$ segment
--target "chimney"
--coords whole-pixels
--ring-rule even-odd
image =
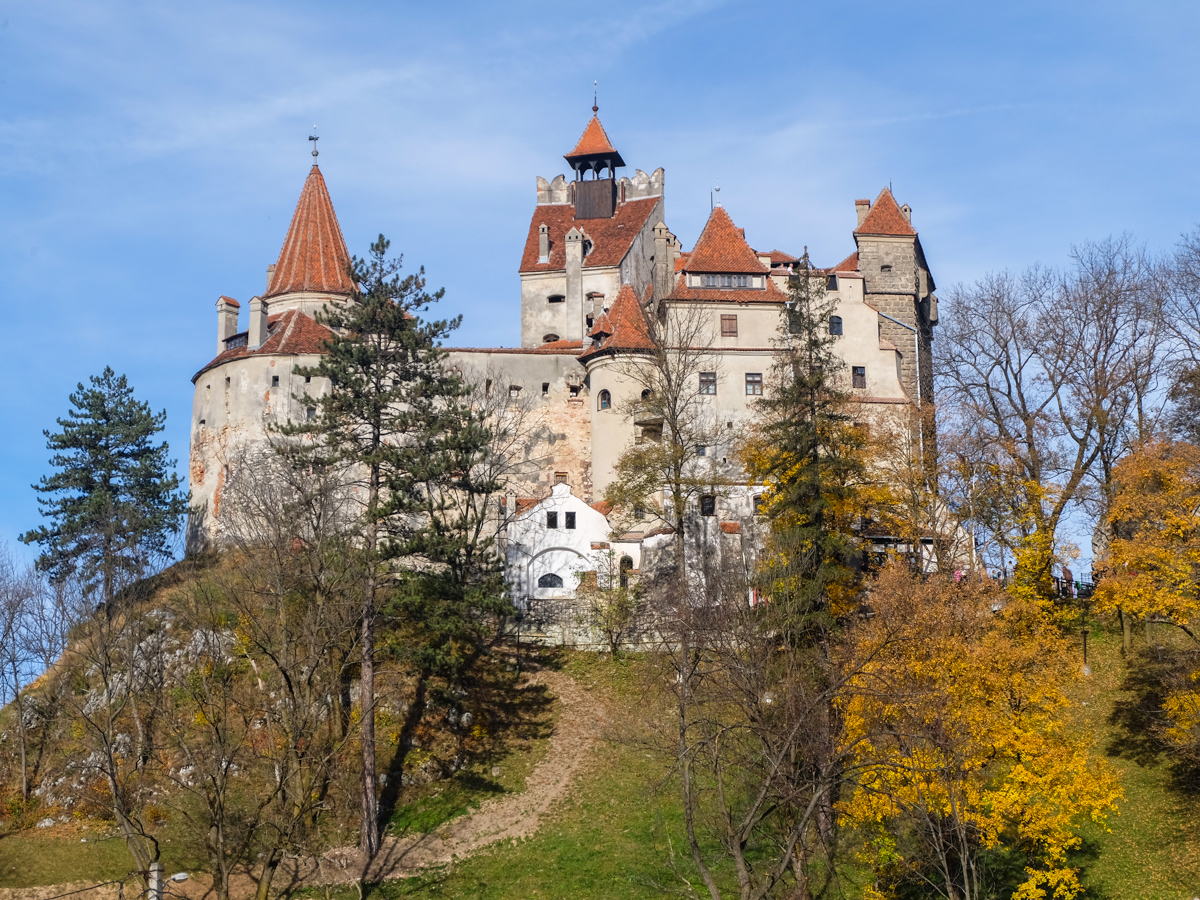
[[[250,312],[248,330],[248,344],[251,349],[259,347],[266,339],[268,335],[268,304],[259,297],[254,297],[250,302]]]
[[[578,227],[572,227],[565,237],[566,312],[568,323],[577,323],[579,332],[561,335],[566,340],[582,340],[584,327],[582,280],[583,246],[584,234]]]
[[[543,223],[539,227],[539,254],[538,263],[549,263],[549,242],[548,225]]]
[[[272,264],[267,267],[266,274],[266,291],[270,291],[276,268],[276,264]]]
[[[238,318],[240,305],[235,299],[221,295],[217,302],[218,322],[218,342],[217,353],[219,354],[225,350],[227,339],[237,333]]]
[[[907,221],[911,223],[911,208],[907,203],[901,207],[901,211]]]
[[[862,224],[870,210],[871,202],[869,199],[859,199],[855,201],[857,217],[857,223],[856,227]]]
[[[669,295],[674,283],[674,264],[675,258],[673,237],[664,222],[659,222],[654,228],[654,299],[659,300]]]

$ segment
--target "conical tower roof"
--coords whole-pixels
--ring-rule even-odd
[[[263,299],[285,294],[302,292],[348,294],[355,290],[349,275],[350,257],[325,182],[318,166],[314,165],[307,177],[270,283]]]
[[[885,187],[881,191],[864,220],[855,230],[855,234],[895,236],[912,236],[917,234],[897,203],[889,188]]]
[[[741,230],[736,227],[724,207],[718,205],[713,208],[709,219],[684,265],[685,270],[691,272],[724,273],[748,273],[758,274],[769,271],[748,244]]]

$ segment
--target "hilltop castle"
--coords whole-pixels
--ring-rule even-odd
[[[499,502],[507,527],[506,555],[514,599],[520,609],[571,596],[581,571],[595,569],[599,552],[618,553],[624,568],[636,568],[663,530],[653,518],[614,535],[603,496],[621,451],[635,441],[656,439],[655,425],[628,414],[634,389],[626,366],[648,347],[642,309],[702,312],[713,371],[700,373],[696,389],[713,418],[733,435],[748,416],[772,366],[795,256],[753,249],[726,209],[718,203],[689,251],[667,227],[664,169],[617,177],[625,163],[595,114],[566,158],[573,177],[537,178],[536,199],[520,264],[520,348],[449,348],[449,362],[467,377],[528,407],[538,426],[532,471]],[[225,295],[217,299],[217,354],[195,374],[189,480],[196,511],[188,530],[191,547],[221,539],[223,486],[230,462],[245,448],[265,444],[267,423],[312,417],[295,397],[327,390],[327,385],[299,383],[294,367],[314,365],[327,332],[313,317],[322,306],[343,301],[353,290],[347,273],[350,259],[321,170],[314,164],[305,182],[278,260],[268,268],[266,291],[248,301],[248,318],[240,323],[241,302]],[[934,285],[908,206],[899,206],[887,187],[873,200],[855,200],[854,252],[825,272],[836,306],[829,322],[855,400],[876,411],[903,408],[932,401],[931,339],[938,313]],[[714,547],[747,541],[754,514],[754,485],[698,499],[697,515],[712,525]],[[695,448],[727,482],[737,481],[736,466],[718,441]]]

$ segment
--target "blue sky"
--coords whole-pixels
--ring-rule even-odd
[[[690,247],[704,221],[713,185],[754,247],[799,252],[806,244],[819,264],[835,263],[852,250],[853,202],[891,183],[899,202],[908,204],[941,289],[990,270],[1065,262],[1072,243],[1123,231],[1164,250],[1200,220],[1197,162],[1200,56],[1194,49],[1200,6],[1180,3],[822,3],[619,2],[575,8],[552,4],[23,2],[0,0],[0,296],[8,334],[0,366],[0,540],[9,541],[39,520],[31,484],[45,471],[44,429],[65,412],[73,385],[108,365],[129,376],[140,396],[168,412],[168,440],[184,469],[194,372],[213,354],[215,298],[224,292],[245,301],[264,288],[265,269],[276,257],[309,164],[311,125],[319,127],[322,167],[349,246],[361,255],[375,234],[386,233],[409,266],[424,265],[432,287],[446,286],[445,312],[465,315],[458,344],[512,346],[518,342],[518,261],[534,200],[534,177],[556,175],[589,116],[594,78],[607,132],[632,168],[666,168],[668,225]]]

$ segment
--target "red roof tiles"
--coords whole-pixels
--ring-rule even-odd
[[[309,292],[350,294],[355,290],[349,275],[350,257],[324,180],[318,167],[314,165],[305,182],[267,292],[263,296],[267,298],[293,292]]]
[[[575,220],[575,207],[569,204],[536,206],[533,214],[519,272],[552,271],[565,269],[565,236],[572,227],[578,227],[593,244],[592,252],[583,258],[583,268],[611,267],[619,265],[631,248],[637,236],[661,201],[660,196],[630,200],[619,204],[612,218]],[[539,262],[539,227],[542,223],[548,226],[550,248],[549,259],[546,263]]]
[[[573,150],[564,156],[568,161],[575,157],[602,155],[617,155],[617,151],[612,145],[598,117],[594,115],[587,124],[581,136]]]
[[[589,505],[598,512],[606,517],[612,512],[613,504],[606,500],[602,500],[589,504]],[[606,542],[603,546],[607,548],[608,544]]]
[[[224,351],[199,370],[193,380],[208,369],[232,360],[253,355],[286,355],[315,354],[323,352],[325,342],[331,337],[331,331],[306,314],[293,309],[276,316],[268,316],[269,336],[260,347],[252,348],[245,345]]]
[[[836,265],[833,269],[834,272],[857,272],[859,268],[859,262],[858,253],[854,252],[841,262]]]
[[[769,256],[772,266],[781,265],[786,265],[797,262],[798,258],[784,252],[772,249],[774,250],[759,255]]]
[[[583,360],[605,351],[622,350],[648,350],[655,347],[650,337],[642,304],[649,301],[653,291],[653,286],[647,286],[644,300],[640,303],[632,286],[627,284],[622,286],[612,307],[606,313],[613,332],[597,347],[592,348],[578,357]]]
[[[855,234],[901,236],[915,236],[916,232],[897,204],[890,190],[885,187],[876,199],[865,219],[855,230]]]
[[[226,295],[222,295],[218,298],[218,302],[223,301],[228,305],[236,308],[240,308],[240,303],[235,299]]]
[[[715,206],[685,265],[685,271],[712,273],[765,273],[769,269],[758,258],[756,254],[748,245],[741,230],[736,227],[723,207]]]

